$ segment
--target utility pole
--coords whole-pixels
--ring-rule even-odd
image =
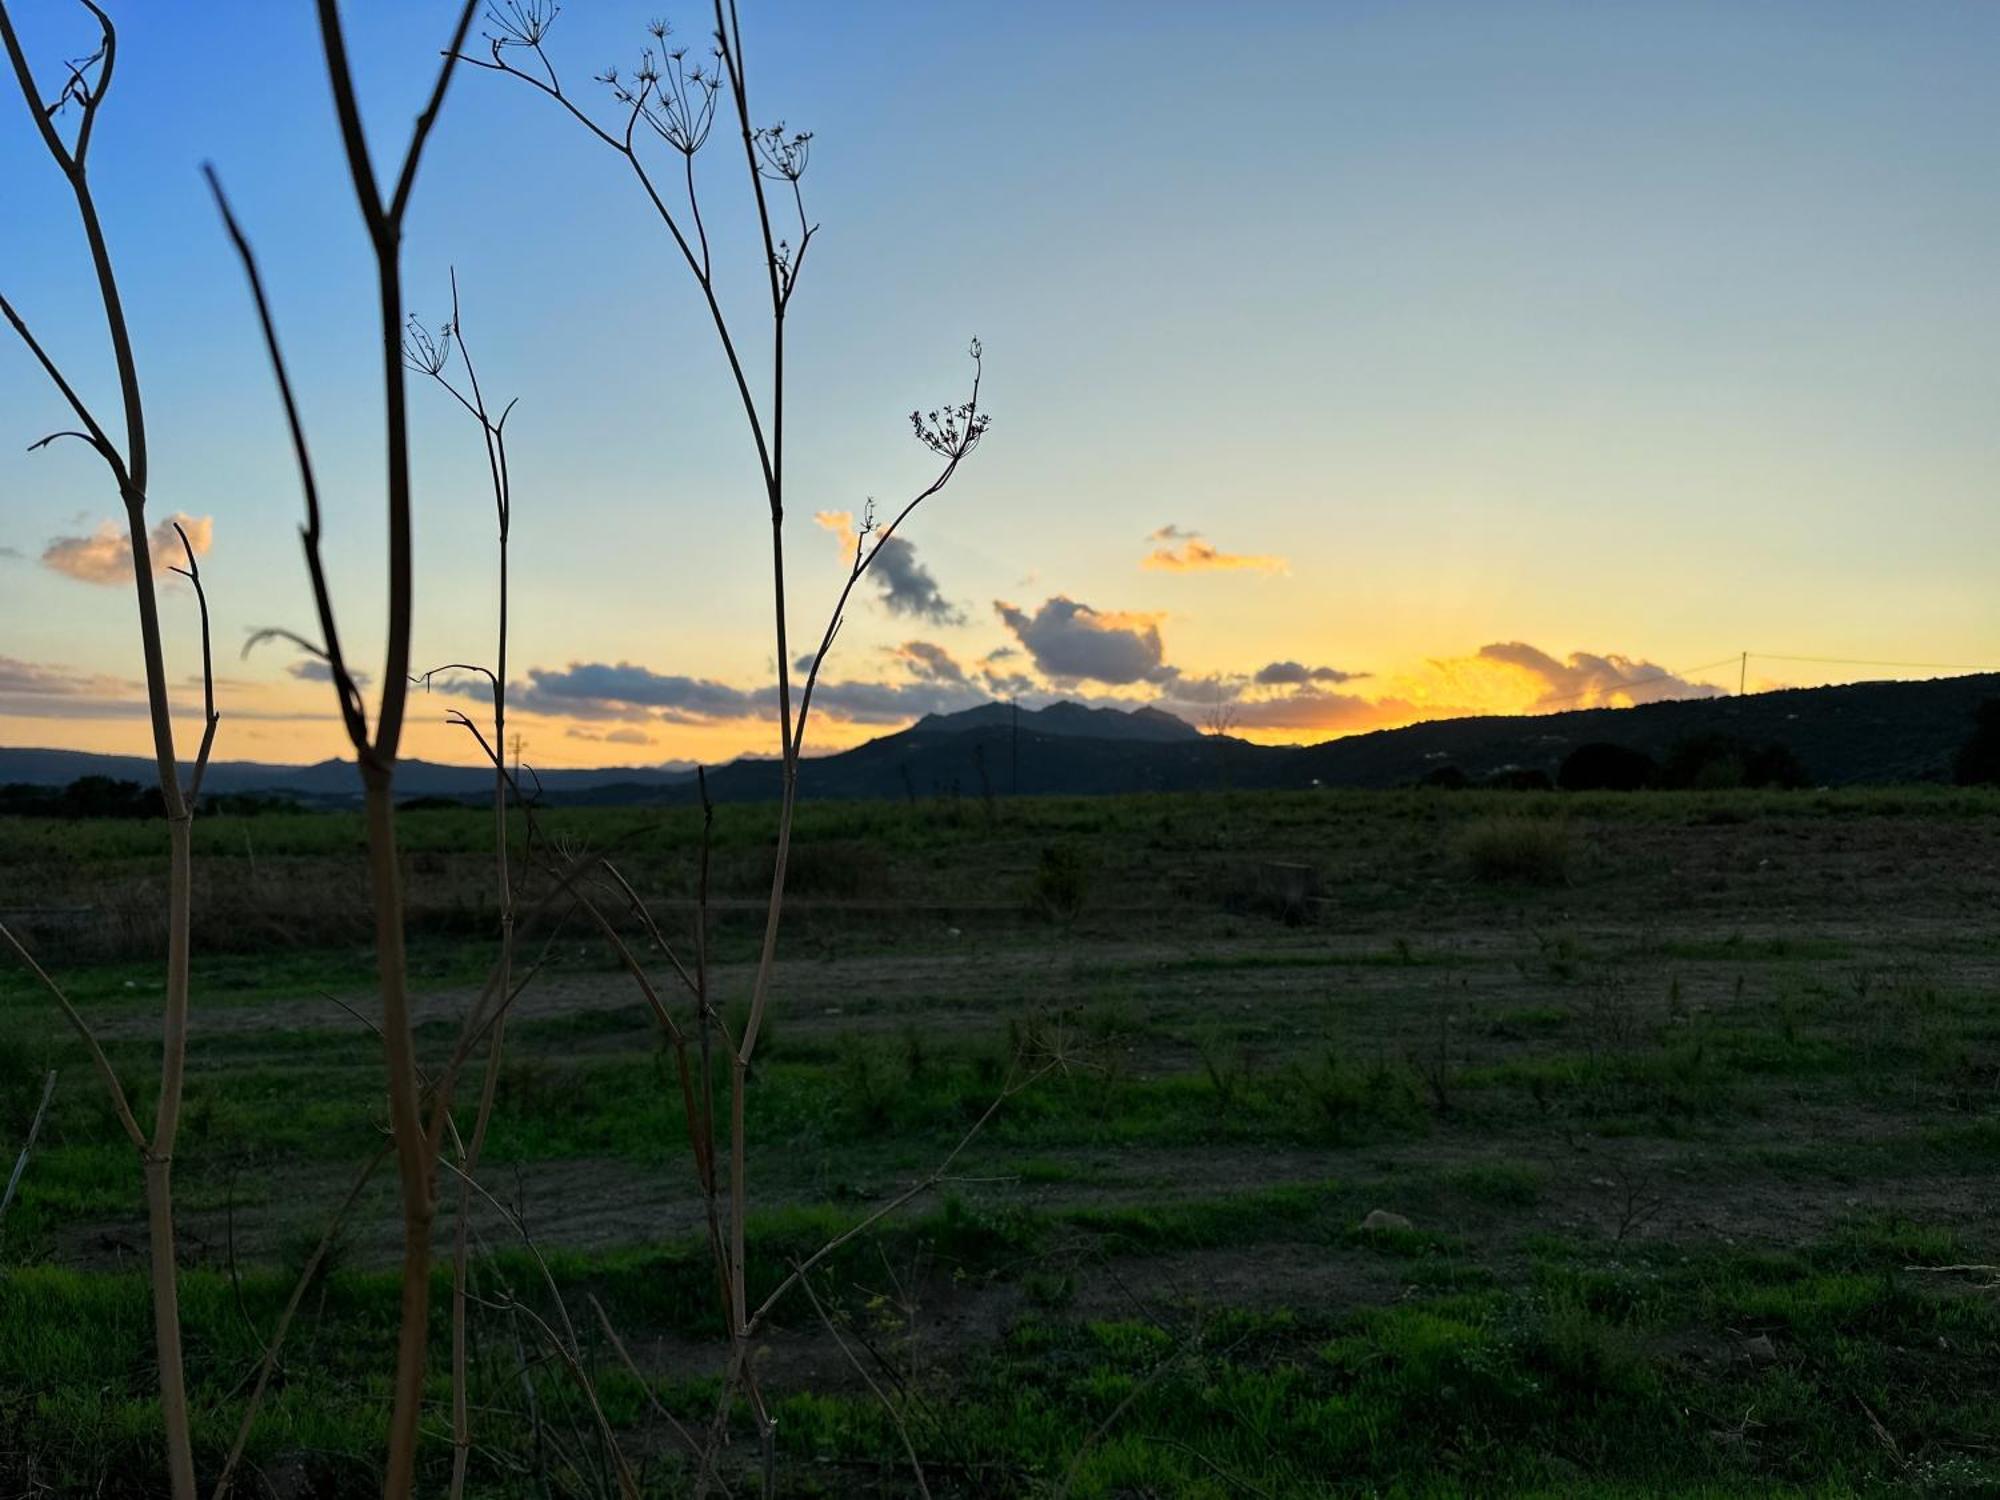
[[[1739,683],[1738,698],[1744,697],[1747,679],[1747,662],[1748,654],[1745,650],[1740,656],[1739,669]]]

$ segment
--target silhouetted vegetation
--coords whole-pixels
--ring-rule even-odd
[[[1725,733],[1704,733],[1686,737],[1672,745],[1659,772],[1658,785],[1671,789],[1798,788],[1811,783],[1801,759],[1786,745],[1775,742],[1753,743]]]
[[[1580,746],[1563,759],[1556,778],[1557,784],[1565,791],[1635,791],[1653,785],[1660,769],[1651,756],[1642,751],[1607,742],[1596,742]]]
[[[1066,925],[1075,920],[1082,910],[1089,886],[1089,871],[1083,852],[1073,844],[1055,844],[1044,847],[1033,876],[1029,896],[1031,906],[1050,921]]]
[[[82,777],[61,788],[16,783],[0,786],[0,816],[25,816],[69,819],[86,818],[158,818],[163,816],[163,799],[158,787],[143,787],[136,783],[95,775]]]
[[[1958,752],[1954,764],[1954,780],[1961,785],[2000,785],[2000,699],[1987,699],[1976,710],[1974,731]]]
[[[1554,789],[1555,783],[1547,772],[1537,767],[1508,767],[1494,772],[1479,783],[1483,788],[1494,790],[1519,791],[1549,791]]]
[[[1560,885],[1568,880],[1570,844],[1567,826],[1559,820],[1508,815],[1480,820],[1467,829],[1463,847],[1474,878],[1485,883]]]

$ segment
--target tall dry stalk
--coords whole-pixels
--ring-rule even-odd
[[[770,1306],[752,1311],[747,1298],[748,1146],[745,1108],[752,1062],[769,1007],[797,798],[798,773],[816,677],[841,626],[853,587],[916,506],[945,488],[988,427],[978,403],[980,348],[973,341],[974,377],[968,401],[929,414],[911,413],[915,434],[943,463],[937,476],[877,531],[871,513],[860,530],[850,570],[795,699],[785,583],[787,316],[817,227],[807,217],[801,187],[811,151],[811,133],[753,124],[736,0],[714,0],[711,62],[689,61],[688,49],[668,46],[665,22],[650,24],[652,42],[629,78],[612,69],[598,76],[620,114],[609,127],[567,93],[544,44],[560,8],[551,0],[508,0],[489,9],[486,57],[465,56],[469,65],[520,80],[554,103],[626,164],[697,286],[738,396],[757,458],[769,520],[781,786],[772,881],[742,1034],[725,1039],[730,1079],[725,1229],[712,1218],[720,1290],[732,1345],[717,1427],[738,1390],[749,1395],[768,1469],[773,1429],[749,1370],[750,1341]],[[722,302],[694,163],[709,141],[726,93],[755,209],[770,350],[759,399],[735,324]],[[687,1089],[685,1041],[671,1020],[663,1020],[680,1056],[697,1171],[711,1205],[715,1200],[718,1127],[706,1069],[698,1096]],[[704,1059],[720,1026],[706,988],[706,964],[697,956],[701,979],[692,982]],[[647,162],[653,151],[663,152],[671,174],[664,181]],[[639,975],[656,1010],[660,1003]]]
[[[218,204],[249,281],[291,436],[308,514],[302,538],[321,638],[308,646],[326,662],[363,785],[391,1138],[397,1161],[404,1238],[399,1322],[384,1495],[397,1500],[412,1494],[428,1351],[428,1316],[437,1147],[448,1109],[448,1088],[437,1089],[430,1126],[426,1125],[408,985],[402,889],[395,826],[394,779],[408,695],[413,599],[413,519],[401,263],[403,225],[419,167],[478,2],[464,0],[426,103],[413,128],[392,186],[385,196],[366,141],[337,0],[316,0],[317,21],[349,174],[375,261],[386,436],[385,490],[388,514],[388,601],[382,690],[371,732],[364,701],[341,651],[333,603],[321,559],[322,516],[318,488],[301,418],[254,255],[210,171]]]
[[[499,922],[498,988],[503,995],[511,986],[517,893],[510,869],[508,821],[509,780],[504,761],[509,635],[509,543],[512,495],[505,426],[515,404],[512,400],[495,416],[488,407],[464,331],[455,269],[451,275],[451,318],[435,334],[411,317],[404,341],[404,360],[410,369],[431,379],[479,425],[496,515],[498,584],[494,667],[452,662],[424,674],[425,683],[442,672],[469,671],[489,678],[492,700],[494,838]],[[488,1038],[484,1074],[471,1135],[463,1141],[453,1239],[451,1329],[453,1428],[453,1464],[450,1493],[454,1500],[463,1494],[472,1445],[468,1389],[467,1274],[472,1191],[494,1107],[504,1042],[505,1012],[496,1015]],[[451,376],[454,352],[463,371],[464,389]]]
[[[49,154],[72,191],[100,296],[117,375],[125,432],[123,445],[116,443],[11,303],[0,295],[0,309],[82,426],[52,433],[32,446],[40,448],[65,438],[81,441],[98,454],[113,476],[126,516],[155,763],[169,837],[167,960],[158,1103],[150,1137],[140,1129],[120,1084],[80,1016],[57,990],[67,1017],[82,1036],[111,1095],[114,1111],[143,1161],[154,1328],[170,1488],[175,1500],[193,1500],[195,1484],[179,1310],[171,1168],[180,1125],[189,1012],[192,820],[217,725],[206,601],[192,547],[183,531],[179,535],[191,580],[201,612],[205,728],[188,784],[181,785],[155,585],[155,564],[145,519],[150,473],[143,392],[114,267],[89,174],[89,157],[98,116],[113,81],[118,35],[106,13],[91,0],[79,0],[100,28],[97,49],[87,58],[65,63],[65,78],[53,100],[41,97],[5,1],[0,0],[0,36],[21,92]],[[74,110],[76,133],[66,140],[58,124]]]

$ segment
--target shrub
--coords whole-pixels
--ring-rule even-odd
[[[1538,767],[1509,766],[1496,771],[1483,778],[1479,785],[1487,789],[1515,791],[1548,791],[1554,789],[1554,783],[1546,771]]]
[[[1753,743],[1725,733],[1705,733],[1686,737],[1674,744],[1659,771],[1658,784],[1667,788],[1712,790],[1769,787],[1795,789],[1809,784],[1804,765],[1788,746],[1775,742]]]
[[[888,1128],[907,1093],[910,1081],[907,1068],[898,1068],[889,1049],[848,1032],[841,1037],[839,1046],[840,1078],[845,1101],[856,1123],[867,1132],[879,1132]]]
[[[1567,826],[1556,820],[1509,816],[1484,819],[1472,825],[1466,833],[1464,848],[1474,879],[1486,883],[1561,884],[1567,881],[1571,846]]]
[[[1080,913],[1087,893],[1089,878],[1084,856],[1076,846],[1064,844],[1044,846],[1030,884],[1029,902],[1034,909],[1049,920],[1067,924]]]
[[[1976,710],[1974,730],[1957,754],[1954,765],[1954,780],[1961,785],[2000,785],[2000,699],[1987,699]]]
[[[1595,742],[1579,746],[1564,759],[1557,774],[1557,784],[1566,791],[1635,791],[1653,784],[1658,769],[1651,756],[1642,751],[1607,742]]]
[[[98,775],[89,775],[77,779],[60,789],[20,783],[0,785],[0,814],[72,819],[93,818],[156,819],[165,816],[161,789]]]

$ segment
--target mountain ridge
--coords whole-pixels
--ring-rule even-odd
[[[1611,741],[1658,756],[1687,735],[1713,733],[1787,744],[1819,785],[1882,784],[1949,779],[1952,756],[1968,735],[1978,703],[2000,695],[2000,673],[1912,681],[1886,681],[1541,714],[1447,719],[1357,734],[1308,745],[1268,746],[1204,732],[1150,705],[1130,711],[1063,702],[1032,710],[998,702],[921,718],[905,729],[800,764],[800,794],[834,799],[1053,794],[1406,785],[1447,764],[1475,779],[1513,768],[1554,772],[1564,755],[1584,742]],[[693,769],[672,764],[541,771],[538,785],[552,803],[677,803],[694,799]],[[249,762],[212,762],[206,785],[211,791],[289,794],[317,805],[347,805],[359,797],[351,763],[335,759],[302,766]],[[0,784],[62,785],[85,774],[150,784],[151,758],[0,746]],[[406,797],[484,798],[491,790],[491,769],[414,760],[400,763],[397,788]],[[778,795],[781,774],[775,760],[746,757],[708,770],[708,791],[718,801],[762,800]]]

